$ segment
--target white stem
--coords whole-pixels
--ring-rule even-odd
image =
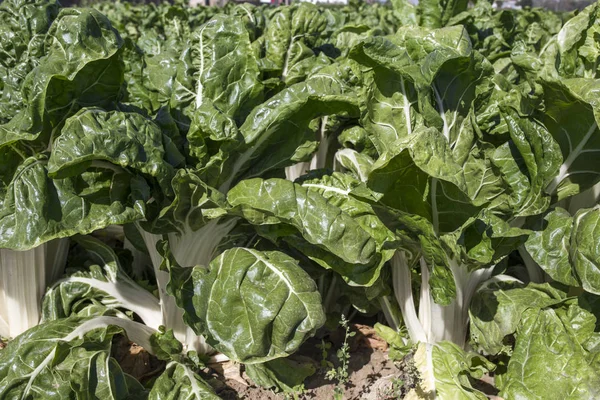
[[[0,336],[13,338],[38,324],[41,316],[41,301],[48,285],[63,272],[68,250],[68,239],[57,239],[38,246],[30,250],[20,251],[5,249],[0,249]]]
[[[392,272],[393,286],[396,298],[400,306],[409,335],[412,341],[416,343],[421,342],[427,342],[427,336],[417,316],[414,303],[412,291],[412,286],[410,270],[403,252],[398,250],[390,261],[392,268]]]
[[[493,284],[505,282],[512,283],[524,284],[524,282],[514,277],[507,275],[500,274],[502,275],[497,275],[488,279],[479,286],[476,291],[478,291],[486,288]]]
[[[69,342],[77,338],[81,338],[89,332],[95,329],[104,328],[111,325],[118,326],[122,328],[126,331],[128,339],[144,348],[147,351],[152,354],[152,346],[149,338],[158,331],[143,324],[133,321],[116,317],[104,316],[97,317],[85,322],[76,329],[63,338],[62,341]]]
[[[188,226],[183,233],[171,233],[167,235],[171,251],[178,264],[183,267],[190,267],[198,265],[208,266],[213,257],[217,247],[223,239],[235,226],[237,219],[233,218],[223,222],[218,219],[213,219],[196,231],[192,231]],[[183,310],[176,305],[175,298],[167,293],[167,285],[170,279],[168,272],[159,270],[163,259],[156,249],[156,245],[161,236],[152,234],[145,231],[138,226],[140,232],[148,249],[158,283],[160,300],[164,324],[168,329],[172,329],[176,338],[184,344],[184,348],[188,350],[195,350],[202,354],[209,354],[214,351],[205,341],[203,337],[196,335],[190,327],[186,325],[183,319]]]
[[[329,148],[331,138],[326,135],[326,127],[328,119],[328,116],[325,116],[321,119],[321,123],[318,140],[319,140],[319,144],[318,149],[316,153],[312,158],[310,164],[310,170],[317,169],[325,168],[327,160],[327,155]]]
[[[456,289],[456,297],[449,305],[445,306],[435,303],[431,296],[429,282],[429,273],[425,261],[421,258],[422,281],[419,312],[419,317],[427,337],[427,343],[433,344],[445,340],[450,341],[464,348],[469,319],[468,311],[472,297],[482,283],[490,278],[495,266],[484,268],[469,272],[466,266],[460,264],[450,259],[449,266],[453,276]],[[423,271],[427,271],[425,277],[423,277]]]
[[[148,291],[134,283],[125,281],[103,281],[96,279],[73,276],[56,282],[54,286],[69,283],[81,283],[97,289],[109,295],[113,300],[106,299],[103,303],[108,306],[125,308],[137,314],[146,325],[156,330],[162,325],[163,321],[159,300]]]
[[[590,208],[600,203],[600,183],[599,183],[585,191],[574,196],[569,199],[568,210],[571,215],[573,215],[579,210],[583,208]]]
[[[421,321],[423,328],[426,333],[431,331],[432,318],[431,317],[431,307],[432,299],[430,293],[429,280],[429,276],[430,276],[428,267],[424,258],[422,256],[420,259],[421,273],[421,287],[420,291],[419,312],[419,320]]]
[[[310,162],[301,162],[295,164],[291,166],[286,167],[285,170],[286,179],[293,182],[298,178],[308,172],[310,168]]]

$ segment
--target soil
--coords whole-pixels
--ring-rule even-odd
[[[123,370],[125,372],[132,376],[142,383],[144,383],[160,374],[165,369],[165,362],[159,360],[155,357],[149,354],[145,349],[138,345],[129,341],[123,336],[115,336],[113,341],[112,354]]]
[[[376,336],[374,331],[370,326],[359,324],[351,324],[351,329],[357,334],[350,339],[349,382],[343,387],[344,399],[357,399],[374,400],[395,398],[388,395],[392,393],[392,381],[400,376],[402,372],[386,355],[387,345],[382,339]],[[326,374],[331,367],[321,367],[321,361],[327,361],[337,367],[338,363],[336,351],[343,342],[343,331],[339,330],[330,334],[321,339],[332,344],[324,360],[320,346],[322,341],[315,339],[310,339],[299,351],[304,362],[311,359],[317,368],[317,372],[306,380],[304,391],[297,396],[301,399],[333,399],[337,383],[327,379]],[[225,400],[245,399],[250,400],[282,400],[286,398],[284,394],[278,393],[253,385],[242,370],[241,377],[228,377],[228,372],[235,374],[234,371],[224,369],[225,375],[217,389],[217,394]]]

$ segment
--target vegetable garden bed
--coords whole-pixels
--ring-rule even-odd
[[[486,2],[424,0],[418,6],[399,0],[387,6],[358,3],[338,8],[299,4],[275,8],[233,3],[222,8],[191,8],[183,4],[94,3],[93,7],[63,8],[54,0],[4,0],[0,4],[0,399],[213,399],[217,398],[454,399],[600,399],[600,70],[600,2],[580,12],[558,14],[538,9],[496,10]]]

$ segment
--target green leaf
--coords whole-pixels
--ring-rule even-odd
[[[488,354],[497,354],[510,351],[504,341],[506,337],[516,332],[521,323],[523,316],[529,309],[538,310],[561,303],[565,298],[565,294],[546,284],[541,285],[531,284],[523,289],[517,285],[505,283],[497,287],[492,286],[483,288],[474,295],[469,311],[470,319],[471,339],[476,348]]]
[[[51,138],[52,131],[60,127],[64,120],[81,108],[92,105],[105,107],[117,99],[123,79],[122,65],[119,58],[122,40],[107,18],[94,9],[62,9],[47,34],[45,51],[47,56],[27,76],[23,84],[22,90],[26,107],[8,123],[0,127],[0,146],[20,141],[35,141],[42,135],[42,142],[35,146],[44,149]],[[79,40],[72,40],[75,36]]]
[[[301,362],[285,358],[280,358],[260,364],[252,364],[244,366],[247,373],[254,383],[265,388],[271,388],[288,393],[295,393],[299,391],[303,388],[303,382],[317,371],[315,367],[312,363]]]
[[[44,54],[44,37],[59,12],[60,5],[56,1],[36,0],[25,1],[19,0],[6,0],[0,5],[0,53],[4,56],[0,57],[0,73],[2,77],[0,85],[0,124],[6,123],[18,112],[26,106],[21,88],[28,73],[38,65]]]
[[[0,247],[22,250],[30,249],[54,238],[68,237],[77,234],[87,234],[113,224],[120,225],[143,218],[145,191],[148,191],[146,182],[141,178],[133,177],[128,174],[100,168],[91,168],[83,174],[69,178],[52,180],[48,177],[47,158],[42,154],[24,161],[16,172],[1,201],[0,216]]]
[[[589,293],[600,294],[600,251],[597,245],[598,238],[600,234],[600,208],[581,209],[573,216],[563,209],[558,207],[545,216],[540,230],[534,230],[525,244],[527,250],[537,264],[556,281],[573,286],[580,286]]]
[[[153,122],[136,113],[127,113],[115,111],[108,112],[96,108],[83,110],[67,120],[59,136],[54,143],[48,166],[49,176],[53,178],[64,178],[80,174],[96,161],[105,161],[124,168],[130,168],[140,173],[156,178],[161,184],[166,193],[170,191],[169,183],[174,174],[173,169],[165,160],[166,152],[163,146],[162,132]]]
[[[600,171],[595,162],[597,154],[600,150],[600,129],[598,128],[599,112],[595,94],[598,89],[598,82],[585,79],[567,79],[559,81],[542,81],[544,92],[545,109],[540,118],[550,133],[559,144],[562,154],[562,164],[557,174],[546,188],[548,194],[557,196],[559,200],[580,193],[593,186],[600,181]],[[570,115],[578,115],[578,118],[569,118]]]
[[[258,179],[249,179],[241,182],[228,193],[228,201],[234,207],[239,207],[242,213],[251,223],[260,224],[265,222],[264,217],[274,217],[278,220],[294,227],[310,243],[327,250],[348,263],[369,264],[376,255],[376,242],[351,216],[316,192],[288,181],[277,179],[262,180]],[[253,218],[256,211],[261,213],[260,218]],[[312,210],[320,210],[318,213]]]
[[[522,321],[517,333],[517,340],[514,351],[509,363],[500,396],[507,398],[545,399],[549,396],[569,399],[592,398],[600,396],[600,376],[597,365],[597,353],[588,353],[581,345],[581,336],[572,330],[571,325],[573,321],[565,320],[556,309],[539,309],[531,308],[522,314]]]
[[[168,289],[184,312],[184,320],[199,334],[205,334],[212,346],[232,359],[247,364],[255,364],[286,356],[292,353],[325,322],[325,315],[322,308],[320,295],[313,280],[291,257],[276,251],[263,252],[245,248],[234,248],[224,252],[211,262],[208,271],[203,267],[183,268],[176,265],[171,257],[163,250],[171,278]]]
[[[182,363],[172,361],[167,366],[165,371],[156,379],[148,396],[149,400],[217,400],[221,398],[216,395],[211,387],[188,366]]]
[[[152,352],[148,339],[154,330],[137,323],[112,317],[99,317],[90,319],[68,318],[45,323],[27,331],[10,342],[9,346],[0,353],[0,397],[7,398],[56,399],[73,398],[131,399],[144,398],[144,387],[134,379],[124,373],[115,359],[111,358],[111,348],[114,335],[127,332],[130,339]]]

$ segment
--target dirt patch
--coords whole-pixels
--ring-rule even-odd
[[[1,338],[0,340],[0,350],[4,349],[5,348],[7,344],[3,341],[2,340]]]
[[[371,326],[360,324],[351,324],[351,330],[357,334],[349,339],[350,348],[349,373],[349,382],[343,389],[345,400],[383,400],[395,398],[388,395],[393,393],[395,383],[404,373],[387,357],[387,343],[377,336]],[[305,381],[305,390],[295,398],[306,400],[333,399],[337,383],[327,379],[326,374],[331,367],[323,366],[329,363],[335,367],[339,366],[336,353],[345,339],[343,329],[326,334],[321,338],[312,338],[304,344],[298,353],[303,361],[310,360],[316,365],[317,372]],[[282,400],[293,397],[255,386],[242,370],[238,370],[238,377],[226,379],[221,375],[216,375],[218,382],[213,381],[217,394],[225,400]],[[220,373],[230,377],[236,375],[231,366],[225,366]],[[329,349],[324,353],[322,349],[322,343],[330,344]]]
[[[400,372],[382,351],[362,348],[351,353],[349,368],[349,382],[344,389],[344,400],[358,399],[381,400],[388,398],[384,395],[391,386],[393,379],[398,376]],[[216,390],[218,395],[225,400],[236,400],[240,399],[251,400],[282,400],[286,399],[285,395],[253,385],[242,371],[242,377],[246,378],[246,383],[233,379],[228,379],[217,384]],[[326,369],[319,369],[316,374],[308,378],[305,384],[305,390],[298,395],[298,399],[333,399],[336,383],[326,379]]]
[[[113,339],[112,355],[120,365],[124,372],[132,376],[142,383],[147,381],[160,374],[165,369],[165,362],[160,360],[148,353],[145,349],[138,345],[129,341],[126,337],[119,335]]]

